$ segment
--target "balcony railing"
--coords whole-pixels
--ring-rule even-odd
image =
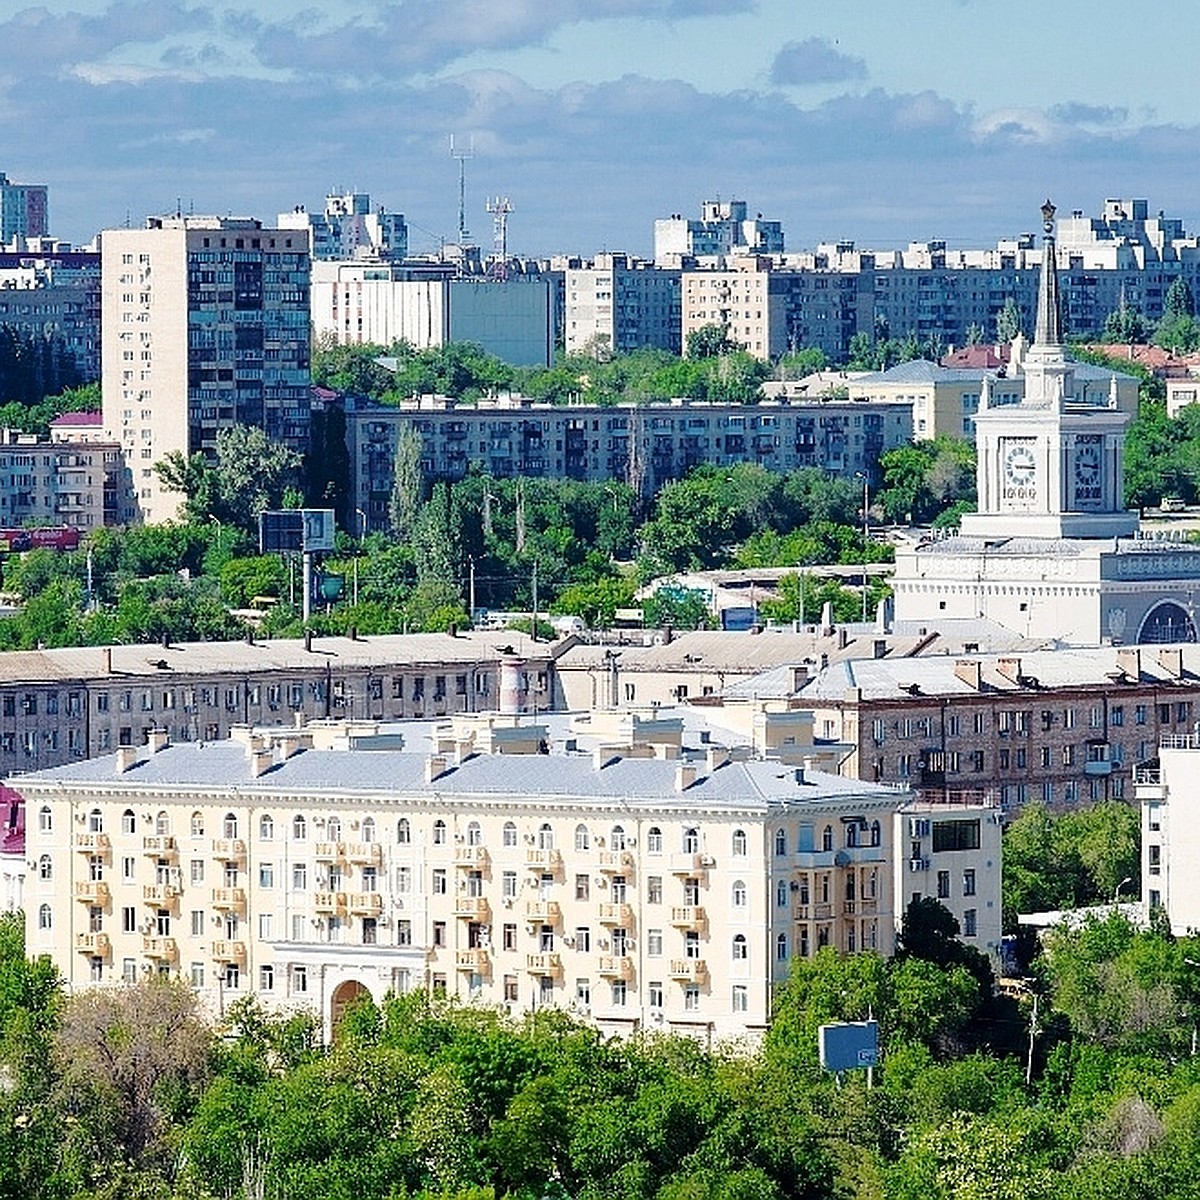
[[[670,869],[672,874],[690,876],[699,874],[707,870],[714,865],[713,859],[706,854],[694,853],[677,853],[670,856]]]
[[[490,973],[491,965],[489,952],[485,949],[479,948],[456,950],[455,959],[456,970],[484,975]]]
[[[633,910],[631,905],[621,902],[604,902],[599,905],[598,920],[601,925],[627,928],[631,926],[633,921]]]
[[[601,977],[627,981],[632,981],[634,974],[634,962],[631,956],[625,955],[611,955],[609,956],[601,956],[599,960],[598,973]]]
[[[77,951],[93,956],[106,957],[111,953],[111,942],[108,934],[100,932],[77,933],[75,941]]]
[[[556,925],[561,919],[561,907],[557,901],[545,900],[527,902],[525,906],[525,916],[528,921]]]
[[[246,947],[244,942],[225,940],[214,942],[212,956],[215,961],[226,963],[244,963],[246,959]]]
[[[560,851],[553,849],[529,848],[525,854],[525,862],[528,869],[556,874],[562,868],[562,856]]]
[[[705,960],[697,958],[686,958],[671,961],[670,968],[671,979],[687,982],[699,982],[707,978],[708,972]]]
[[[555,951],[535,954],[526,955],[526,969],[528,974],[543,976],[558,976],[562,970],[561,956]]]
[[[213,840],[213,852],[215,857],[229,861],[237,861],[244,860],[246,856],[246,843],[241,839],[231,838]]]
[[[634,865],[633,855],[627,851],[600,851],[597,856],[597,870],[602,873],[617,873],[631,871]]]
[[[345,912],[347,908],[347,896],[346,892],[318,891],[313,894],[313,906],[315,911],[323,913],[336,913]]]
[[[175,939],[170,937],[143,936],[143,954],[150,958],[168,961],[174,961],[178,954],[178,947]]]
[[[219,887],[212,890],[212,902],[215,909],[226,911],[243,910],[246,904],[246,893],[243,887]]]
[[[348,905],[349,911],[352,915],[369,917],[376,917],[383,912],[383,896],[377,892],[348,893]]]
[[[106,882],[94,880],[76,882],[74,895],[77,901],[94,905],[107,905],[110,898],[110,891],[109,886]]]
[[[455,899],[454,913],[456,917],[479,922],[488,922],[490,918],[490,904],[486,897],[460,896]]]
[[[163,835],[147,836],[143,838],[143,853],[148,856],[159,857],[173,857],[177,855],[178,851],[176,840],[173,836]]]
[[[106,854],[112,849],[109,835],[102,833],[76,833],[73,838],[73,846],[76,851],[93,854],[99,853]]]
[[[488,850],[482,846],[463,845],[456,848],[455,862],[458,867],[466,869],[479,869],[487,866],[489,859]]]
[[[677,928],[694,931],[702,931],[707,925],[707,919],[705,909],[700,906],[679,906],[671,908],[671,925]]]
[[[143,886],[143,903],[155,906],[174,906],[180,895],[180,888],[170,884],[155,884]]]

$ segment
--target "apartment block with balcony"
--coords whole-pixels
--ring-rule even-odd
[[[91,439],[88,426],[59,426],[48,441],[12,430],[0,430],[0,526],[15,527],[30,525],[68,526],[82,530],[117,524],[122,520],[120,501],[126,486],[127,472],[118,442]]]
[[[563,273],[563,340],[567,354],[625,353],[648,346],[678,353],[681,343],[680,271],[657,267],[626,255],[606,253],[589,260],[567,260],[560,266]],[[557,260],[551,267],[560,268]]]
[[[549,1005],[582,1014],[610,1034],[663,1028],[709,1039],[758,1034],[769,1020],[773,990],[787,978],[791,962],[825,946],[890,953],[894,946],[897,859],[910,851],[906,825],[896,820],[911,797],[905,789],[863,783],[708,748],[693,753],[668,737],[662,745],[598,743],[587,753],[574,740],[549,746],[546,726],[504,715],[459,718],[438,732],[431,752],[398,745],[395,731],[317,723],[299,732],[239,729],[229,742],[176,745],[157,733],[147,747],[20,777],[32,869],[25,889],[29,952],[50,954],[70,987],[114,986],[160,971],[189,981],[213,1012],[251,992],[271,1006],[318,1008],[329,1032],[353,996],[419,989],[524,1011]]]
[[[1166,914],[1173,932],[1181,936],[1193,934],[1200,925],[1200,880],[1194,867],[1200,854],[1200,824],[1197,820],[1196,794],[1200,773],[1200,734],[1194,728],[1162,736],[1155,759],[1140,766],[1135,776],[1136,798],[1141,808],[1141,901],[1147,918],[1157,910]]]

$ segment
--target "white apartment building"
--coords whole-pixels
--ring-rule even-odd
[[[1196,801],[1200,770],[1200,735],[1195,730],[1161,737],[1157,760],[1142,765],[1135,776],[1136,797],[1141,807],[1141,852],[1142,904],[1147,915],[1160,908],[1168,915],[1173,933],[1182,936],[1194,934],[1200,927],[1200,877],[1195,868],[1200,855],[1200,823]]]
[[[265,228],[255,219],[181,216],[149,219],[146,228],[106,230],[101,234],[103,411],[106,429],[120,444],[132,477],[130,500],[143,521],[164,521],[175,517],[182,496],[165,491],[153,467],[173,451],[185,455],[213,449],[217,430],[239,424],[261,427],[269,437],[302,452],[309,447],[309,254],[304,232]]]
[[[357,192],[329,192],[323,214],[309,213],[303,205],[278,215],[277,228],[308,231],[310,241],[310,252],[313,260],[352,259],[362,257],[390,260],[401,260],[408,254],[408,230],[403,214],[389,213],[381,206],[373,208],[369,194]]]
[[[681,213],[656,220],[654,228],[655,261],[661,265],[678,265],[680,259],[690,257],[750,254],[782,254],[784,250],[784,237],[780,221],[764,220],[761,213],[749,216],[747,202],[735,199],[724,201],[718,199],[702,201],[700,219],[685,218]]]
[[[910,828],[906,791],[734,755],[716,747],[690,752],[664,722],[650,722],[649,743],[603,743],[581,752],[574,738],[549,746],[546,727],[496,714],[462,719],[440,731],[430,752],[406,745],[397,729],[330,724],[292,731],[239,729],[231,742],[173,745],[157,733],[148,746],[14,780],[27,811],[25,904],[29,953],[50,955],[71,988],[118,985],[151,972],[179,973],[215,1012],[249,992],[270,1004],[319,1010],[328,1033],[349,998],[418,988],[525,1012],[548,1004],[585,1014],[609,1034],[662,1028],[710,1039],[760,1033],[769,1020],[773,989],[787,977],[790,962],[824,946],[891,953],[900,901],[939,889],[940,870],[952,872],[948,891],[969,942],[991,944],[990,906],[999,907],[998,836],[983,809],[929,811],[930,833]],[[930,859],[930,871],[908,869],[917,857]]]
[[[686,353],[688,335],[707,326],[722,326],[730,340],[758,359],[774,358],[788,351],[788,301],[790,282],[786,275],[771,270],[769,260],[752,257],[738,260],[735,268],[681,272],[681,346]]]
[[[644,347],[655,347],[678,354],[681,344],[680,271],[660,268],[623,254],[606,253],[589,260],[569,260],[563,271],[564,312],[562,337],[567,354],[624,353]]]

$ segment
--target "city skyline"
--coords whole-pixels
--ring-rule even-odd
[[[702,198],[737,196],[784,225],[791,247],[844,237],[883,247],[939,236],[954,245],[988,244],[1031,227],[1037,204],[1050,192],[1063,210],[1095,211],[1104,197],[1138,195],[1193,225],[1200,111],[1169,74],[1137,60],[1090,9],[1072,0],[1050,12],[1026,0],[1008,6],[1007,31],[998,37],[977,0],[910,4],[899,26],[878,0],[844,11],[813,12],[782,0],[580,0],[549,6],[524,0],[449,0],[436,6],[335,0],[319,13],[295,14],[278,0],[243,0],[241,7],[86,0],[50,0],[0,21],[1,124],[12,178],[51,186],[51,231],[71,240],[176,208],[271,217],[297,203],[316,208],[329,188],[357,187],[409,218],[413,251],[431,251],[457,231],[457,167],[447,151],[451,133],[475,150],[467,169],[467,226],[478,243],[491,244],[487,197],[510,197],[509,247],[514,254],[589,253],[606,248],[649,254],[654,216],[697,211]],[[1141,11],[1147,25],[1171,15],[1160,0]]]

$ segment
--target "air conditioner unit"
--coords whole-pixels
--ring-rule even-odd
[[[662,1023],[664,1020],[664,1013],[656,1011],[651,1014],[651,1020],[657,1023]]]
[[[564,935],[562,939],[564,945],[571,947],[575,945],[574,937],[569,935]]]
[[[502,903],[505,908],[512,908],[514,902],[512,897],[507,896],[502,898]]]
[[[699,857],[700,865],[704,867],[711,867],[715,866],[715,859],[712,855],[704,854]]]
[[[636,838],[632,837],[628,837],[626,840],[627,847],[631,849],[636,848]]]
[[[603,888],[607,887],[607,879],[603,876],[597,876],[594,880],[595,885],[599,888]]]
[[[603,951],[607,951],[609,948],[609,941],[605,938],[598,938],[597,941],[598,948]]]
[[[597,835],[594,839],[595,844],[599,847],[603,847],[605,844],[605,840],[603,835]]]
[[[524,836],[524,839],[527,844],[533,844],[534,840],[535,840],[534,835],[530,833],[526,833]]]
[[[456,843],[463,843],[465,840],[465,836],[458,832],[455,836]]]

